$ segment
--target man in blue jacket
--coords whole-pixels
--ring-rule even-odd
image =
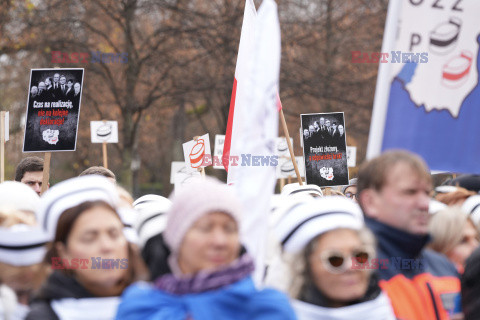
[[[454,301],[460,290],[459,278],[455,268],[446,257],[424,248],[431,238],[428,233],[430,192],[432,187],[430,174],[423,160],[416,155],[405,151],[390,151],[363,164],[359,171],[357,189],[358,199],[365,215],[367,225],[376,235],[378,243],[378,258],[389,260],[388,267],[379,269],[381,287],[389,296],[397,318],[412,320],[423,319],[427,320],[438,319],[448,319],[454,308]]]

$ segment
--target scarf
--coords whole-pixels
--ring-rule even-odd
[[[181,295],[186,294],[203,292],[217,289],[234,283],[250,275],[254,270],[254,265],[253,260],[248,254],[244,254],[230,264],[214,270],[212,271],[201,271],[193,275],[182,277],[177,276],[173,274],[169,274],[162,276],[155,281],[154,284],[156,288],[171,294]]]
[[[319,319],[326,320],[355,320],[359,319],[380,320],[396,320],[388,298],[383,292],[375,298],[376,299],[344,307],[338,308],[330,308],[322,307],[296,300],[292,301],[292,304],[297,316],[297,320],[315,320]]]

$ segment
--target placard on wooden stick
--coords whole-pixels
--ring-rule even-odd
[[[0,183],[4,182],[5,176],[5,142],[9,140],[9,112],[1,111],[0,114],[0,162],[1,160],[0,169]]]
[[[91,143],[102,143],[103,165],[106,168],[108,168],[107,143],[118,143],[118,121],[108,121],[105,120],[101,121],[90,121],[91,135]]]

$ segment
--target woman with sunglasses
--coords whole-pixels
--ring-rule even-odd
[[[307,201],[294,207],[281,218],[276,226],[275,232],[281,242],[284,256],[290,263],[291,271],[290,292],[298,319],[327,319],[332,320],[355,319],[372,319],[384,320],[395,319],[389,300],[378,285],[374,269],[380,267],[374,257],[374,237],[365,227],[361,210],[358,205],[343,197],[326,197]]]

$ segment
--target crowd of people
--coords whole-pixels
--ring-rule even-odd
[[[316,319],[339,320],[356,319],[393,320],[480,319],[480,254],[479,241],[480,219],[480,176],[464,175],[433,185],[432,176],[423,160],[416,155],[405,151],[389,151],[361,165],[357,176],[344,186],[325,188],[313,185],[288,184],[277,194],[272,194],[270,209],[263,213],[268,217],[268,234],[254,235],[266,244],[266,252],[250,252],[245,243],[247,233],[241,232],[242,224],[248,214],[233,188],[212,177],[199,178],[175,191],[168,197],[152,194],[135,199],[117,184],[115,174],[104,167],[91,167],[80,175],[42,189],[43,158],[26,157],[16,167],[15,180],[0,184],[0,319],[56,320],[71,319],[176,319],[180,320],[245,319]]]

